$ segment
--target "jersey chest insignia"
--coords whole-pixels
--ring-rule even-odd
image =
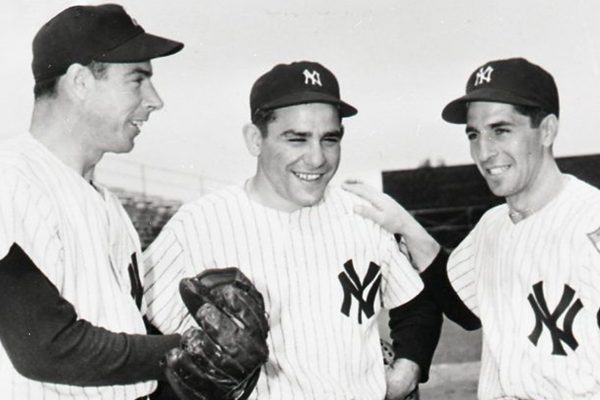
[[[528,300],[531,306],[535,316],[535,326],[528,338],[536,347],[545,326],[551,336],[552,344],[552,355],[558,355],[567,356],[563,343],[570,347],[572,350],[576,350],[579,344],[573,333],[573,323],[576,317],[583,307],[581,300],[575,297],[576,291],[566,284],[564,285],[562,295],[554,310],[550,310],[546,301],[543,289],[543,282],[541,281],[533,285],[533,292],[528,295]],[[562,329],[558,325],[558,319],[564,316]]]
[[[363,313],[368,320],[374,315],[374,306],[376,297],[381,285],[381,268],[373,262],[370,262],[367,272],[362,280],[357,273],[352,260],[349,260],[344,263],[344,271],[337,275],[343,290],[343,298],[341,312],[349,318],[353,300],[355,299],[358,305],[358,323],[362,325],[362,319]]]

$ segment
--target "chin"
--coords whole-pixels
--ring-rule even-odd
[[[308,196],[304,196],[302,199],[298,199],[297,204],[303,205],[301,206],[303,207],[309,207],[314,205],[318,203],[322,200],[323,196],[323,192],[320,192],[320,193]]]

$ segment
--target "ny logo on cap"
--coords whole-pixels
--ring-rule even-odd
[[[314,70],[311,72],[306,69],[303,72],[305,79],[304,83],[307,84],[322,86],[320,78],[318,71]]]
[[[482,66],[479,70],[476,75],[476,80],[475,78],[474,86],[477,86],[485,82],[488,83],[491,81],[491,75],[493,71],[492,67],[488,65],[485,69]]]

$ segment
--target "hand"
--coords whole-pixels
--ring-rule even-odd
[[[359,205],[355,206],[354,211],[358,214],[375,222],[391,233],[404,235],[406,229],[418,223],[410,213],[401,205],[388,195],[378,190],[371,186],[356,180],[347,180],[341,185],[344,189],[356,195],[369,202],[371,205]]]
[[[348,180],[343,183],[342,187],[346,190],[368,201],[372,205],[356,205],[354,211],[358,214],[373,221],[381,226],[389,232],[402,235],[410,256],[409,258],[415,267],[421,272],[427,268],[431,263],[440,250],[440,246],[434,239],[405,208],[388,195],[370,186],[355,180]]]
[[[385,400],[405,400],[417,387],[420,375],[420,368],[416,363],[410,360],[401,358],[394,361],[392,365],[386,368],[386,379],[387,387]]]

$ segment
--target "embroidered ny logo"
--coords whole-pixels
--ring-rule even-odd
[[[304,83],[307,84],[322,86],[320,78],[320,73],[319,75],[318,71],[314,70],[311,72],[306,69],[303,72],[305,78]]]
[[[476,80],[475,78],[474,86],[477,86],[485,82],[489,83],[491,80],[491,75],[494,69],[490,66],[488,66],[484,69],[482,66],[479,70],[476,75]]]
[[[132,253],[131,258],[132,262],[129,264],[128,269],[131,287],[130,293],[134,300],[138,308],[141,309],[142,299],[143,293],[143,289],[139,275],[139,271],[137,261],[136,253]]]
[[[573,351],[578,347],[578,343],[573,334],[572,328],[574,320],[577,314],[584,306],[579,298],[573,302],[575,292],[572,288],[565,284],[561,298],[556,308],[553,312],[549,311],[543,291],[543,282],[541,281],[533,285],[533,294],[529,294],[528,300],[534,312],[536,319],[535,326],[528,338],[536,347],[542,332],[544,324],[547,328],[551,336],[553,346],[552,355],[567,355],[563,347],[561,342],[565,342]],[[557,327],[557,320],[565,313],[562,330]]]
[[[353,297],[358,301],[358,323],[362,325],[362,314],[364,313],[367,319],[374,315],[374,305],[375,299],[381,285],[381,281],[382,277],[380,271],[380,267],[374,263],[370,261],[368,269],[363,281],[361,281],[354,268],[352,260],[348,260],[344,265],[345,272],[341,272],[338,276],[344,292],[344,296],[341,309],[341,312],[349,317]],[[363,297],[365,290],[370,286],[367,292],[366,299]]]

